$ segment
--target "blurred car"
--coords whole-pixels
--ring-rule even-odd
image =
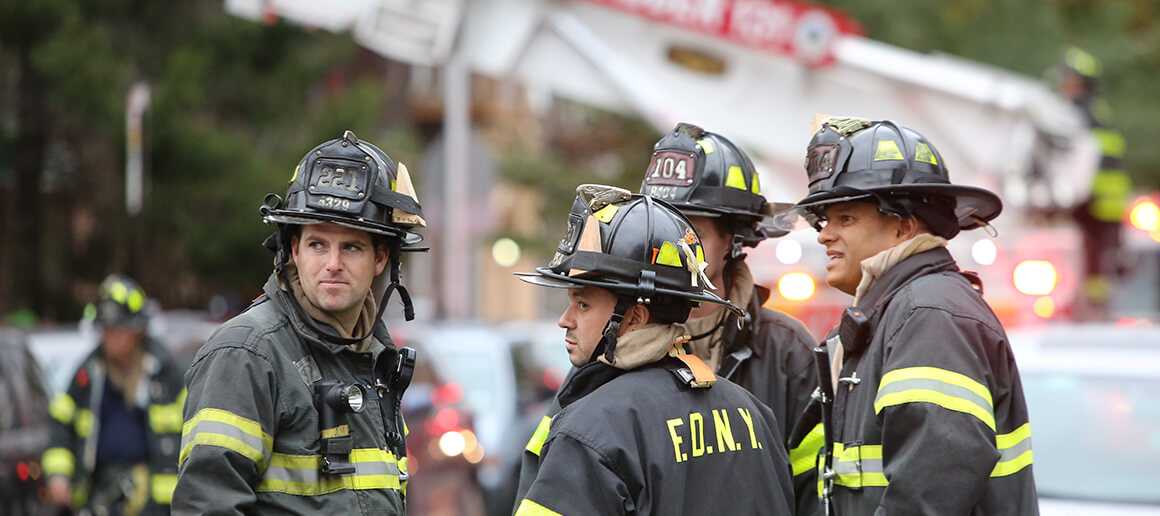
[[[1160,469],[1155,467],[1160,460],[1160,362],[1160,326],[1056,325],[1010,332],[1009,337],[1019,367],[1031,417],[1035,476],[1043,516],[1154,515],[1160,513]]]
[[[17,331],[0,328],[0,514],[16,516],[40,514],[44,511],[40,494],[44,487],[40,458],[48,443],[49,425],[47,389],[37,363],[28,350],[26,337]]]
[[[485,451],[474,431],[473,414],[465,405],[462,389],[458,384],[444,381],[432,360],[421,354],[416,366],[412,381],[402,400],[402,411],[410,431],[407,438],[408,458],[408,511],[414,514],[437,515],[469,515],[482,513],[483,497],[477,476],[477,465],[482,461]],[[408,341],[405,345],[423,349],[421,343]]]

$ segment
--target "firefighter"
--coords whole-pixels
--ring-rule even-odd
[[[1111,125],[1111,110],[1106,101],[1098,95],[1102,66],[1098,59],[1084,50],[1073,47],[1066,50],[1062,64],[1059,68],[1058,90],[1080,110],[1098,146],[1099,152],[1098,168],[1091,184],[1090,196],[1075,208],[1074,215],[1082,230],[1084,245],[1085,279],[1083,285],[1085,317],[1098,319],[1105,317],[1106,306],[1111,292],[1111,280],[1116,271],[1116,257],[1122,247],[1121,227],[1130,200],[1132,182],[1124,168],[1125,140],[1121,132]]]
[[[775,208],[763,197],[757,172],[749,156],[725,137],[682,122],[657,142],[640,192],[669,201],[691,221],[704,246],[708,264],[707,273],[717,294],[743,307],[750,316],[740,319],[717,304],[706,303],[692,310],[686,325],[692,335],[691,350],[721,376],[749,390],[774,411],[784,436],[789,437],[809,403],[810,396],[817,384],[811,351],[817,343],[801,322],[783,312],[762,308],[770,296],[770,290],[755,283],[746,261],[745,247],[753,247],[764,240],[786,234],[762,224]],[[798,514],[809,514],[817,509],[815,457],[822,443],[820,425],[805,442],[786,443],[793,469]]]
[[[565,331],[564,344],[575,370],[558,392],[559,412],[541,422],[523,454],[531,459],[517,497],[515,515],[596,514],[792,514],[792,490],[786,453],[775,414],[752,394],[726,380],[719,379],[701,359],[687,353],[688,330],[682,325],[697,302],[717,303],[742,311],[709,291],[702,244],[688,220],[667,203],[617,188],[582,184],[568,220],[568,228],[549,265],[517,276],[531,284],[568,290],[569,304],[557,323]]]
[[[56,395],[48,409],[54,421],[49,446],[41,460],[47,477],[47,497],[54,504],[99,514],[168,514],[176,478],[176,467],[182,422],[181,410],[185,397],[180,371],[163,345],[147,334],[146,294],[133,280],[120,275],[109,275],[100,286],[98,303],[86,308],[86,315],[102,333],[98,346],[78,367],[66,392]]]
[[[264,221],[277,227],[265,244],[275,253],[274,268],[259,297],[245,312],[225,323],[198,352],[186,377],[188,389],[174,510],[183,514],[290,513],[365,514],[404,514],[407,473],[403,423],[399,405],[414,365],[414,350],[394,347],[380,316],[393,292],[401,295],[407,320],[413,317],[410,298],[400,281],[400,252],[415,250],[422,238],[414,231],[425,225],[407,168],[348,130],[341,137],[324,142],[307,152],[294,170],[285,199],[269,194],[260,209]]]
[[[890,121],[832,117],[814,135],[807,149],[808,194],[794,208],[819,231],[818,242],[826,248],[826,282],[854,299],[825,343],[831,356],[829,367],[833,395],[824,455],[819,489],[829,513],[844,516],[883,514],[945,515],[950,514],[1024,515],[1038,514],[1032,468],[1031,429],[1018,371],[1003,328],[982,297],[978,276],[961,271],[945,247],[960,231],[982,227],[999,215],[1002,205],[998,196],[984,189],[950,184],[947,165],[938,150],[923,135]]]

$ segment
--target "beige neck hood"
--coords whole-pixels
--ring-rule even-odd
[[[728,317],[728,310],[723,307],[719,307],[714,313],[698,318],[690,318],[685,324],[690,335],[697,336],[712,331],[710,335],[690,341],[689,345],[691,353],[700,358],[715,372],[718,368],[724,351],[723,334],[726,327],[721,323],[723,318]],[[755,284],[751,271],[743,261],[735,264],[731,269],[726,271],[727,277],[725,283],[729,290],[724,293],[735,305],[747,309],[753,297]]]
[[[648,324],[619,337],[614,353],[615,363],[609,365],[624,370],[629,370],[661,360],[675,347],[679,347],[688,342],[689,337],[687,328],[682,324]],[[609,362],[601,355],[597,360],[606,364]]]

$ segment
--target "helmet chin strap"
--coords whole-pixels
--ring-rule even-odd
[[[604,328],[601,340],[594,349],[589,359],[589,363],[596,361],[598,357],[602,354],[607,362],[611,365],[615,365],[615,352],[621,324],[628,311],[635,303],[633,298],[626,296],[618,296],[616,305],[612,315]]]
[[[399,256],[400,254],[400,245],[396,243],[391,248],[391,252],[389,261],[390,275],[390,283],[385,291],[379,310],[381,314],[391,297],[395,292],[399,293],[403,307],[405,320],[410,321],[414,319],[415,315],[412,300],[406,287],[401,284],[400,277],[401,261]]]

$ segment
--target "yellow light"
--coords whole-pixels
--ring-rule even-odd
[[[1035,300],[1032,307],[1035,314],[1039,317],[1045,319],[1049,319],[1055,312],[1056,307],[1053,299],[1049,296],[1044,296]]]
[[[1131,210],[1129,216],[1129,220],[1132,226],[1142,231],[1150,233],[1160,230],[1160,209],[1155,202],[1145,199],[1135,204]]]
[[[1016,289],[1023,294],[1033,296],[1045,296],[1050,294],[1056,286],[1058,277],[1054,265],[1046,260],[1026,260],[1019,263],[1013,271],[1013,279]]]
[[[497,240],[493,243],[492,250],[492,257],[499,266],[504,267],[510,267],[516,264],[520,257],[521,251],[519,244],[510,238],[505,237]]]
[[[815,283],[813,279],[809,274],[802,272],[791,272],[782,276],[777,283],[777,288],[780,295],[787,300],[796,301],[803,301],[811,298],[815,291]]]
[[[465,437],[459,431],[447,431],[439,438],[438,445],[441,452],[448,457],[456,456],[464,452],[466,445]]]

